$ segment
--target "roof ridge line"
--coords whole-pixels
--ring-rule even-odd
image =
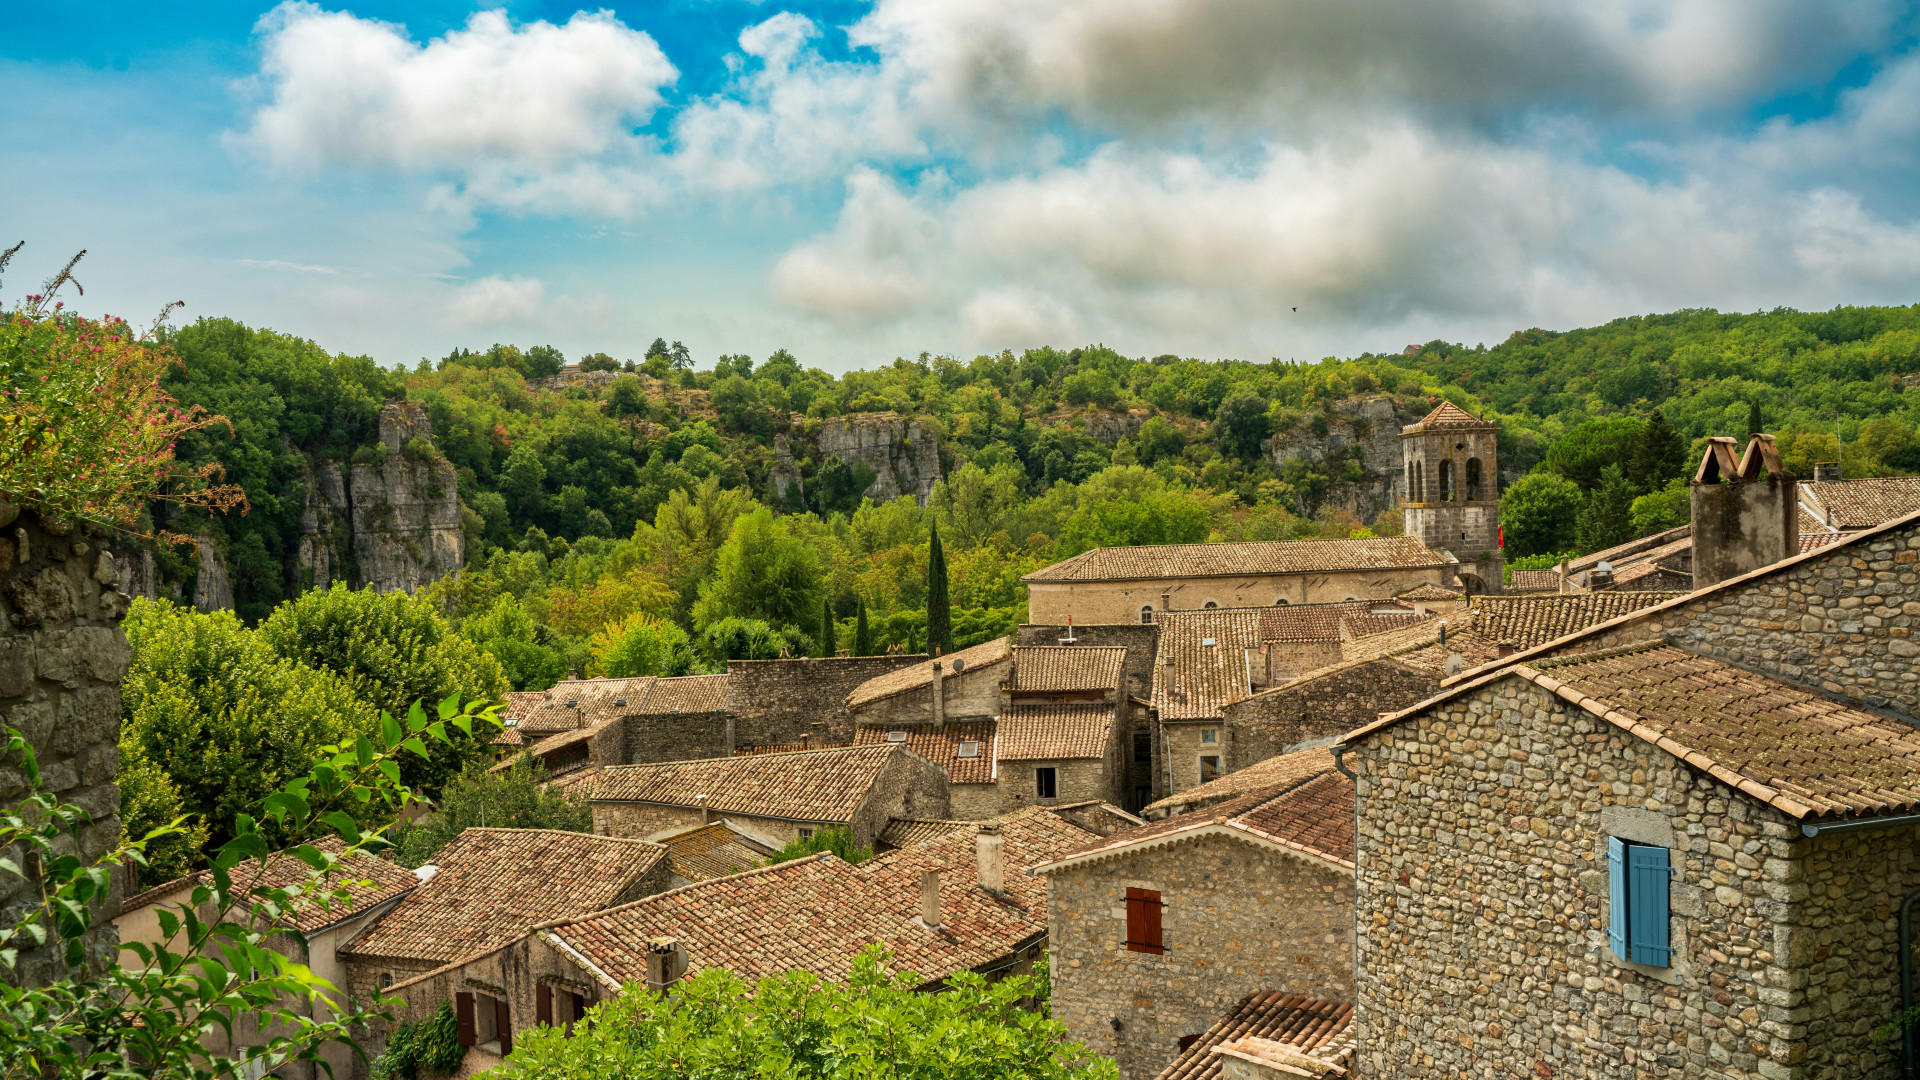
[[[677,759],[669,761],[614,765],[603,766],[606,771],[654,768],[667,765],[716,763],[720,762],[755,761],[792,756],[852,751],[857,750],[864,751],[872,748],[872,744],[849,744],[794,751],[782,751],[765,754],[739,755],[723,758]]]

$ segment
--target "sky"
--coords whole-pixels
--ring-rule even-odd
[[[1442,339],[1493,344],[1524,327],[1566,328],[1694,306],[1740,311],[1920,302],[1920,9],[1894,0],[870,0],[675,0],[584,9],[565,4],[218,2],[22,5],[0,43],[0,248],[27,242],[0,284],[0,298],[17,299],[83,248],[81,310],[147,322],[167,301],[186,302],[178,319],[225,315],[394,365],[502,341],[638,359],[655,337],[685,342],[702,368],[722,353],[789,351],[836,373],[906,357],[1104,343],[1130,355],[1309,360]]]

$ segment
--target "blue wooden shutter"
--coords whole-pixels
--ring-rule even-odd
[[[1635,844],[1627,848],[1629,864],[1628,885],[1629,901],[1630,961],[1665,968],[1670,962],[1669,931],[1669,854],[1668,849]]]
[[[1610,946],[1615,955],[1623,959],[1629,959],[1628,938],[1628,882],[1626,844],[1618,838],[1608,837],[1609,882],[1610,892],[1608,935]]]

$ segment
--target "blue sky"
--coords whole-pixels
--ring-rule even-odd
[[[0,242],[28,241],[0,295],[17,296],[83,247],[84,309],[144,320],[170,299],[397,364],[499,340],[637,357],[655,335],[686,342],[704,367],[719,353],[791,349],[807,363],[838,371],[906,356],[1104,342],[1131,353],[1312,359],[1429,340],[1495,341],[1522,326],[1566,327],[1694,305],[1733,310],[1920,301],[1920,71],[1914,3],[1783,0],[1422,0],[882,0],[795,5],[698,0],[588,8],[551,4],[389,3],[45,4],[13,13],[0,48]]]

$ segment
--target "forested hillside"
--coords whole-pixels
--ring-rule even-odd
[[[1920,307],[1729,315],[1700,310],[1633,318],[1567,333],[1527,330],[1490,349],[1435,342],[1405,352],[1299,365],[1124,356],[1102,346],[958,359],[924,356],[833,376],[781,350],[763,360],[731,354],[699,369],[684,348],[658,340],[640,356],[566,358],[544,345],[462,349],[408,369],[327,353],[308,340],[209,318],[166,335],[182,363],[167,385],[185,406],[201,405],[231,422],[188,434],[180,449],[188,464],[219,462],[249,496],[245,514],[175,511],[169,527],[208,536],[242,620],[253,624],[306,587],[299,554],[315,469],[385,461],[392,451],[374,438],[383,401],[406,398],[424,408],[434,438],[406,442],[402,456],[452,466],[468,572],[434,588],[447,616],[523,686],[542,686],[567,671],[691,670],[738,656],[923,644],[929,543],[937,526],[946,550],[958,642],[999,634],[1020,617],[1022,572],[1096,545],[1397,532],[1391,497],[1397,429],[1445,398],[1501,423],[1502,483],[1511,494],[1510,555],[1563,551],[1685,516],[1669,485],[1685,472],[1691,442],[1710,434],[1745,435],[1755,408],[1798,472],[1838,456],[1837,429],[1849,477],[1920,470]],[[190,597],[201,563],[189,546],[161,553],[159,591]]]

